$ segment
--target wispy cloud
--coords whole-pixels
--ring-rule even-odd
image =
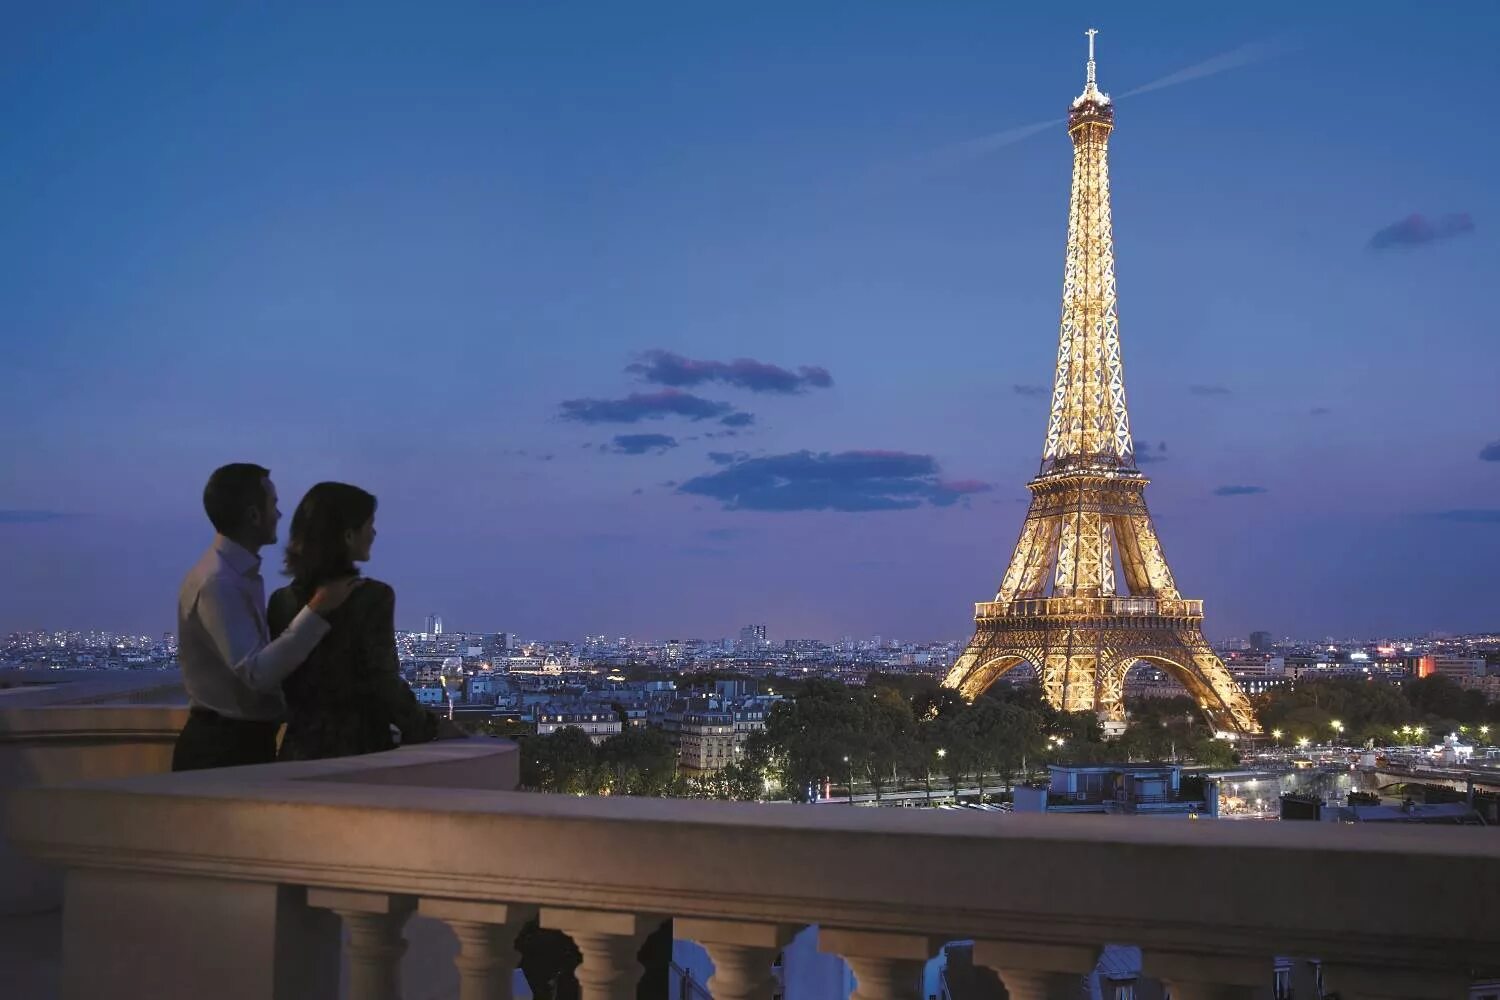
[[[708,453],[707,458],[716,465],[729,465],[739,461],[742,461],[750,457],[748,453],[744,452],[730,452],[714,451]]]
[[[1025,397],[1034,397],[1045,396],[1049,394],[1049,390],[1046,386],[1034,384],[1013,384],[1011,388],[1015,394]]]
[[[755,418],[753,414],[741,411],[729,414],[720,419],[719,423],[725,426],[737,428],[749,426],[754,423]]]
[[[1330,408],[1320,406],[1309,409],[1309,415],[1316,416],[1323,416],[1331,414],[1332,410]]]
[[[605,450],[618,454],[629,455],[660,454],[678,446],[677,440],[670,435],[649,433],[639,434],[615,435],[610,445],[603,446]]]
[[[1222,384],[1193,384],[1188,386],[1188,392],[1194,395],[1206,397],[1219,397],[1233,395],[1232,390]]]
[[[716,471],[683,482],[677,492],[711,498],[728,510],[789,511],[825,510],[851,512],[906,510],[926,505],[950,506],[965,496],[990,490],[990,485],[976,480],[942,480],[938,462],[930,455],[878,450],[816,453],[805,451],[735,460]]]
[[[642,420],[679,416],[695,421],[724,417],[735,409],[729,403],[713,401],[674,389],[666,389],[655,393],[634,393],[622,399],[603,399],[583,398],[563,401],[560,405],[562,418],[589,424],[620,423],[636,423]]]
[[[1477,524],[1482,523],[1488,524],[1492,523],[1500,524],[1500,508],[1453,509],[1429,513],[1425,516],[1432,519],[1461,523]]]
[[[627,366],[626,371],[638,375],[642,381],[674,387],[690,387],[709,382],[717,382],[760,393],[797,394],[812,388],[832,387],[833,381],[828,369],[818,366],[801,366],[795,370],[748,358],[739,358],[731,361],[697,360],[660,349],[643,352],[638,360]]]
[[[1167,460],[1167,446],[1165,441],[1154,444],[1149,441],[1137,438],[1133,443],[1136,464],[1148,464]]]
[[[1500,441],[1496,441],[1488,444],[1481,449],[1478,456],[1481,461],[1492,462],[1500,462]]]
[[[1213,492],[1214,496],[1225,497],[1263,494],[1269,491],[1265,487],[1253,485],[1226,485],[1216,488]]]
[[[1368,245],[1370,249],[1411,248],[1474,232],[1476,227],[1469,213],[1453,213],[1430,220],[1421,214],[1414,214],[1381,229],[1372,236]]]
[[[0,509],[0,524],[29,524],[49,522],[71,518],[77,515],[68,512],[40,509]]]

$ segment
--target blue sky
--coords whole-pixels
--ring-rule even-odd
[[[774,636],[962,637],[1004,570],[1038,461],[1055,350],[1071,148],[1061,125],[991,149],[978,139],[1059,117],[1082,83],[1085,26],[1099,27],[1099,82],[1120,98],[1111,153],[1122,332],[1133,429],[1151,453],[1149,501],[1184,595],[1205,598],[1213,637],[1262,629],[1310,636],[1494,628],[1499,585],[1500,407],[1496,395],[1494,132],[1483,117],[1500,81],[1492,53],[1500,16],[1494,4],[1258,6],[1087,5],[1055,15],[1018,15],[994,3],[494,4],[405,6],[39,5],[14,13],[0,42],[0,302],[0,627],[172,628],[177,581],[208,538],[198,498],[207,471],[229,459],[270,465],[288,515],[305,488],[326,477],[362,484],[382,499],[373,573],[398,588],[398,625],[437,611],[455,627],[573,638],[586,632],[714,637],[763,620]],[[1125,99],[1127,91],[1205,62],[1226,69]]]

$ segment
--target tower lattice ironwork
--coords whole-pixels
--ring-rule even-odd
[[[1033,498],[1017,544],[994,600],[976,604],[974,636],[944,682],[972,699],[1019,663],[1032,664],[1049,704],[1066,711],[1095,710],[1107,722],[1124,722],[1123,688],[1127,671],[1141,660],[1161,667],[1183,684],[1217,729],[1246,735],[1261,732],[1249,701],[1202,635],[1202,601],[1181,598],[1143,498],[1148,479],[1137,470],[1125,396],[1118,323],[1107,153],[1114,115],[1111,99],[1097,88],[1092,28],[1085,88],[1070,106],[1067,122],[1074,152],[1058,358],[1040,470],[1028,486]]]

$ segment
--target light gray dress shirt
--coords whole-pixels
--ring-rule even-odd
[[[216,535],[213,544],[187,575],[180,590],[178,614],[178,659],[191,704],[234,719],[280,720],[286,707],[280,688],[282,680],[295,670],[330,629],[328,622],[305,606],[276,640],[270,642],[265,612],[266,604],[260,557],[222,535]]]

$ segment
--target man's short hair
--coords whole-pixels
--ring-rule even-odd
[[[203,500],[205,512],[217,532],[230,536],[240,530],[247,520],[246,509],[262,507],[267,497],[265,482],[270,470],[252,463],[231,463],[216,469],[210,476],[204,489]]]

